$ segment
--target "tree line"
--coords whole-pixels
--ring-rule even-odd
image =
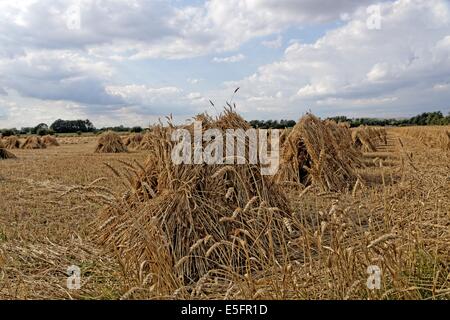
[[[98,130],[89,119],[83,120],[66,120],[58,119],[49,126],[45,123],[41,123],[34,127],[23,127],[20,129],[15,128],[7,129],[0,130],[2,136],[34,134],[42,136],[46,135],[50,135],[66,133],[74,133],[80,135],[84,133],[96,133],[111,130],[117,132],[142,132],[144,129],[138,126],[132,127],[126,127],[122,125],[113,127],[104,127]]]
[[[450,125],[450,113],[445,117],[441,111],[437,111],[433,112],[425,112],[410,118],[398,119],[367,118],[349,118],[345,116],[328,117],[326,120],[332,120],[339,123],[344,122],[348,123],[352,127],[358,127],[362,125],[375,126],[414,126],[437,125]],[[289,128],[295,126],[296,122],[292,120],[283,120],[279,121],[275,120],[253,120],[249,122],[254,128],[270,129],[268,128],[278,129]]]
[[[281,121],[275,120],[252,120],[248,122],[253,128],[268,129],[270,128],[275,129],[280,129],[289,128],[295,126],[296,122],[293,120],[279,120]]]
[[[131,127],[121,126],[104,127],[98,130],[89,119],[83,120],[64,120],[58,119],[49,126],[45,123],[41,123],[34,127],[23,127],[20,129],[13,128],[0,130],[0,133],[5,136],[25,134],[50,135],[62,133],[74,133],[78,134],[89,133],[96,133],[110,130],[117,132],[143,132],[144,128],[137,126]],[[326,118],[329,120],[333,120],[337,122],[345,122],[349,123],[351,127],[357,127],[361,125],[378,126],[412,126],[416,125],[420,126],[433,125],[450,125],[450,113],[445,117],[441,111],[425,112],[410,118],[398,119],[359,118],[349,118],[345,116],[338,116]],[[293,127],[297,123],[293,120],[252,120],[248,122],[253,128],[268,129],[281,129]]]
[[[400,119],[388,119],[366,118],[348,118],[344,116],[340,116],[328,118],[329,120],[333,120],[337,122],[345,122],[349,123],[351,127],[357,127],[361,125],[376,126],[415,126],[438,125],[450,125],[450,113],[445,117],[441,111],[434,112],[425,112],[416,116],[410,118]]]

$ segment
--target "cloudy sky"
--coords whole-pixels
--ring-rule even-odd
[[[31,126],[41,122],[50,123],[57,119],[91,119],[97,127],[120,124],[131,125],[146,125],[171,113],[178,122],[204,111],[214,114],[229,100],[237,86],[241,88],[234,98],[238,109],[247,119],[297,119],[308,110],[324,117],[334,115],[385,117],[411,116],[419,112],[441,110],[448,113],[450,105],[450,4],[448,0],[405,0],[376,2],[363,0],[187,0],[0,0],[0,127],[14,127]],[[209,100],[215,101],[216,110],[209,104]]]

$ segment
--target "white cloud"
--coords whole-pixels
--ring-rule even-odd
[[[349,113],[362,115],[371,112],[383,115],[445,108],[450,98],[448,75],[450,71],[450,14],[448,1],[442,0],[411,0],[385,1],[381,3],[382,30],[368,30],[366,6],[375,1],[331,0],[212,0],[194,5],[185,5],[182,1],[146,0],[81,0],[81,30],[67,29],[66,9],[79,0],[23,0],[0,2],[0,125],[33,123],[56,117],[89,117],[101,123],[127,121],[134,122],[173,112],[179,115],[191,115],[208,107],[208,98],[218,102],[227,100],[236,87],[242,87],[235,99],[239,108],[248,116],[254,118],[283,116],[295,118],[308,108],[323,114]],[[202,78],[191,78],[184,74],[177,78],[163,68],[176,68],[178,62],[169,60],[197,57],[204,58],[188,60],[193,66],[211,61],[224,64],[212,68],[227,68],[226,64],[255,58],[242,45],[251,40],[270,48],[279,48],[288,43],[282,58],[258,68],[257,72],[243,79],[228,78],[223,87],[211,90],[211,84],[218,80],[208,73],[208,68],[191,74]],[[289,39],[297,36],[290,31],[324,23],[331,29],[313,43]],[[152,80],[144,81],[146,66],[150,66]],[[341,27],[330,27],[330,23],[341,19]],[[166,59],[159,67],[160,60],[134,61],[149,58]]]
[[[338,0],[331,2],[323,0],[312,1],[308,0],[212,0],[196,6],[182,5],[169,1],[157,0],[152,1],[142,0],[125,1],[119,0],[22,0],[18,2],[8,1],[0,1],[0,31],[2,35],[0,54],[7,55],[20,54],[22,47],[31,47],[43,49],[81,49],[93,55],[119,60],[126,58],[164,58],[177,59],[233,50],[252,38],[274,34],[292,26],[333,21],[344,11],[352,11],[359,6],[369,3],[371,0]],[[74,30],[68,27],[67,9],[80,3],[81,30]]]
[[[201,93],[197,92],[192,92],[187,95],[187,98],[191,100],[199,100],[204,99]]]
[[[0,59],[0,86],[7,89],[16,91],[25,97],[38,98],[44,100],[64,100],[90,104],[116,104],[121,103],[121,101],[107,94],[104,89],[104,83],[113,76],[114,70],[106,63],[99,61],[94,61],[78,53],[67,50],[41,50],[29,51],[27,50],[23,55]]]
[[[106,86],[106,92],[113,96],[118,97],[126,103],[124,104],[133,105],[138,105],[152,107],[159,106],[161,107],[169,105],[174,102],[178,102],[183,96],[183,90],[177,87],[172,86],[162,87],[151,87],[144,85],[127,85],[123,86]]]
[[[262,40],[261,44],[266,47],[268,48],[275,49],[280,48],[282,45],[283,39],[281,35],[278,35],[276,39],[263,41]]]
[[[73,102],[43,100],[31,98],[24,98],[14,91],[9,91],[7,96],[4,97],[0,96],[0,104],[2,108],[0,110],[0,128],[23,127],[35,125],[39,123],[45,123],[50,124],[54,121],[60,118],[69,119],[86,119],[88,114],[89,110],[85,107]],[[2,118],[1,115],[5,111],[6,117]]]
[[[375,64],[367,75],[367,79],[372,82],[380,81],[388,75],[388,65],[385,63],[378,63],[376,64]]]
[[[189,84],[194,85],[199,84],[202,80],[203,79],[193,78],[188,78],[187,81]]]
[[[144,85],[128,85],[124,86],[110,86],[106,87],[106,91],[112,95],[119,96],[128,100],[146,100],[151,101],[157,98],[166,97],[172,97],[182,93],[183,90],[179,88],[171,86],[167,87],[161,87],[155,88]]]
[[[212,61],[218,63],[234,63],[239,62],[245,59],[245,55],[242,54],[238,54],[236,55],[225,57],[214,57]]]
[[[320,81],[312,85],[310,84],[309,84],[303,87],[298,90],[297,95],[301,97],[316,97],[324,95],[329,95],[335,93],[333,86],[325,81]]]
[[[433,86],[433,90],[440,91],[450,91],[450,83],[438,83]]]
[[[314,43],[310,44],[292,43],[285,51],[283,58],[278,61],[260,67],[256,73],[240,81],[233,81],[232,86],[244,87],[241,102],[246,105],[244,109],[251,110],[251,97],[272,97],[278,92],[282,92],[285,98],[278,102],[278,112],[287,112],[291,114],[298,114],[311,108],[317,112],[333,114],[360,107],[360,112],[368,112],[364,107],[371,105],[389,113],[389,108],[398,108],[398,113],[405,112],[406,107],[411,112],[425,108],[449,108],[446,99],[450,93],[436,89],[443,88],[442,83],[447,83],[450,70],[450,12],[448,3],[443,0],[424,1],[416,0],[400,0],[393,3],[381,3],[382,23],[382,30],[369,30],[366,24],[367,14],[364,8],[357,10],[347,24],[328,32]],[[265,104],[269,105],[273,102],[268,98]],[[259,101],[263,106],[265,101]]]
[[[120,97],[124,102],[126,108],[132,108],[138,113],[156,115],[164,115],[169,113],[189,115],[192,110],[197,108],[205,100],[200,92],[186,92],[182,89],[174,86],[158,87],[153,87],[146,85],[126,85],[124,86],[107,86],[106,91],[113,96]]]

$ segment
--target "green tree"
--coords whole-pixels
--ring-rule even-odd
[[[54,132],[59,133],[77,133],[78,131],[83,132],[94,132],[95,128],[91,121],[87,119],[88,120],[67,120],[57,119],[50,127]]]

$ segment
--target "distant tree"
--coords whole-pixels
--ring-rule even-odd
[[[22,127],[19,131],[20,134],[31,134],[34,129],[33,127]]]
[[[290,128],[295,126],[296,122],[293,120],[281,120],[280,123],[280,128]]]
[[[443,119],[443,124],[446,125],[450,125],[450,111],[447,116]]]
[[[126,127],[122,125],[118,126],[112,127],[105,127],[101,128],[101,131],[106,131],[123,132],[129,132],[133,129],[132,128]]]
[[[136,127],[132,127],[130,131],[133,133],[142,133],[140,132],[144,131],[142,127],[138,126],[134,126]]]
[[[44,123],[39,123],[41,124],[38,124],[35,128],[36,131],[40,129],[49,129],[48,125]]]
[[[256,120],[252,120],[248,123],[254,128],[259,128],[260,124],[260,121]]]
[[[50,129],[41,128],[36,131],[36,134],[41,136],[48,135],[55,135],[55,132],[51,129]]]
[[[279,121],[277,120],[253,120],[249,121],[249,123],[253,128],[270,129],[282,129],[291,127],[295,126],[296,122],[293,120],[285,120],[283,119]]]
[[[289,120],[287,124],[287,127],[290,128],[294,127],[296,125],[296,121],[292,120]]]
[[[57,119],[50,127],[54,132],[59,133],[77,133],[78,131],[83,132],[94,132],[95,128],[91,121],[87,119],[88,120],[65,120]]]
[[[88,119],[87,119],[83,122],[85,122],[85,127],[86,125],[87,132],[91,132],[95,131],[95,127],[92,122]]]
[[[357,118],[349,119],[343,116],[327,118],[339,122],[344,120],[350,123],[351,127],[357,127],[361,125],[380,126],[398,126],[417,125],[421,126],[428,125],[443,125],[450,124],[450,114],[444,117],[441,111],[434,112],[426,112],[415,116],[408,119],[388,119],[366,118]]]
[[[32,134],[36,134],[42,136],[49,134],[50,132],[48,125],[44,123],[41,123],[39,124],[31,130]]]
[[[11,128],[13,129],[4,129],[0,131],[2,137],[7,137],[12,136],[18,134],[18,130],[15,128]]]
[[[328,120],[332,120],[338,123],[344,122],[348,122],[351,120],[349,119],[345,116],[333,116],[335,117],[330,117],[326,119]]]

